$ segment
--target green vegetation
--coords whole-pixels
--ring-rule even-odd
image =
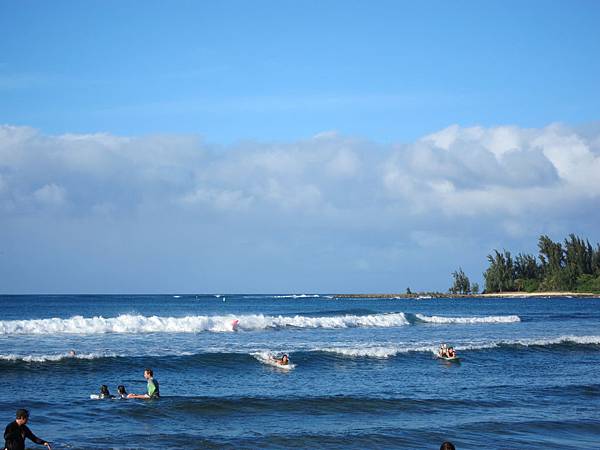
[[[462,268],[459,268],[459,270],[452,273],[453,279],[454,279],[453,286],[448,290],[452,294],[458,294],[467,295],[471,293],[471,286],[469,278],[463,272]]]
[[[539,291],[563,291],[600,293],[600,244],[593,248],[588,241],[571,234],[561,243],[552,241],[549,237],[544,235],[540,236],[538,244],[539,252],[538,257],[528,254],[519,254],[514,259],[509,251],[500,252],[496,250],[487,257],[490,264],[484,275],[486,293],[492,293],[516,291],[534,292]],[[464,286],[464,281],[457,285],[462,270],[453,273],[455,283],[451,289]]]

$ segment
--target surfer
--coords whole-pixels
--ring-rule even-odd
[[[27,438],[36,443],[45,446],[50,450],[51,446],[48,442],[36,437],[26,425],[29,418],[29,412],[25,409],[18,409],[16,412],[16,420],[7,425],[4,434],[5,443],[3,447],[7,450],[25,450],[25,439]]]
[[[448,349],[447,344],[443,343],[439,346],[438,355],[440,358],[444,358],[448,357]]]
[[[274,360],[277,364],[286,366],[287,365],[289,364],[289,359],[287,354],[283,354],[280,358],[273,357]]]
[[[457,358],[456,352],[452,346],[446,346],[448,345],[444,343],[442,344],[441,344],[437,355],[439,358],[448,359],[453,359]]]
[[[127,398],[132,398],[147,399],[158,398],[160,397],[159,388],[159,384],[157,380],[153,378],[153,373],[152,369],[147,368],[144,372],[144,377],[147,381],[147,394],[135,394],[131,393],[127,395]]]

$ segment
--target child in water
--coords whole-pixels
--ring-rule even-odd
[[[120,385],[117,387],[119,399],[120,398],[122,399],[126,399],[128,394],[127,393],[125,388],[124,385]]]
[[[110,394],[108,387],[105,385],[101,385],[100,387],[100,391],[99,398],[102,399],[110,399],[114,398],[114,396]]]

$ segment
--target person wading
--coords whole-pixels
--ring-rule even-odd
[[[20,409],[16,411],[16,420],[7,425],[4,435],[5,443],[5,450],[25,450],[25,439],[27,438],[36,443],[45,446],[50,450],[52,449],[48,442],[36,437],[26,425],[29,418],[29,412],[25,409]]]
[[[147,368],[144,372],[144,377],[147,381],[147,394],[135,394],[131,393],[127,395],[127,398],[132,398],[149,399],[160,398],[159,385],[158,381],[154,379],[152,369]]]

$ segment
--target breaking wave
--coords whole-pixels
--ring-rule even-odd
[[[415,317],[422,322],[440,324],[475,324],[512,323],[521,321],[520,317],[516,315],[502,316],[471,317],[455,317],[433,316],[428,316],[420,314],[415,314]]]
[[[600,346],[600,336],[561,336],[554,338],[522,339],[458,343],[453,346],[459,352],[463,352],[483,350],[497,348],[518,348],[539,347],[543,348],[562,347],[566,346],[573,347],[579,347]],[[414,344],[375,346],[353,347],[330,347],[313,350],[315,351],[335,354],[346,357],[361,358],[380,358],[384,359],[393,357],[401,354],[416,353],[431,353],[436,355],[439,343],[418,343]]]
[[[64,353],[58,354],[42,354],[26,355],[10,354],[4,355],[0,354],[0,361],[17,362],[53,362],[73,360],[92,360],[104,358],[115,358],[121,356],[114,353],[84,353],[80,354]]]
[[[408,343],[379,345],[327,346],[308,349],[304,346],[284,349],[290,356],[291,361],[301,360],[305,361],[316,360],[326,355],[328,360],[332,357],[387,359],[402,355],[423,353],[428,354],[436,354],[439,342]],[[465,353],[497,349],[506,349],[506,350],[535,348],[548,349],[591,349],[595,351],[600,347],[600,336],[562,336],[550,338],[541,338],[453,343],[454,347],[462,357]],[[275,365],[271,358],[283,353],[261,348],[240,353],[227,351],[223,349],[197,353],[186,351],[172,351],[162,354],[153,353],[151,357],[159,359],[164,364],[171,360],[177,361],[176,364],[182,364],[181,358],[188,362],[184,364],[197,364],[202,367],[213,366],[228,361],[238,364],[246,364],[257,360],[261,363]],[[61,353],[20,355],[12,353],[8,354],[0,354],[0,362],[13,363],[29,363],[62,362],[118,358],[134,358],[140,356],[138,351],[132,350],[131,353],[95,352],[74,354],[65,352]],[[296,364],[290,364],[286,369],[294,368]]]
[[[123,315],[113,318],[106,318],[99,316],[88,318],[77,316],[67,319],[58,318],[26,320],[0,321],[0,335],[37,334],[90,334],[113,333],[155,333],[159,332],[178,333],[219,332],[231,332],[239,330],[250,331],[254,330],[279,329],[288,327],[299,328],[338,328],[361,327],[390,327],[408,325],[409,323],[403,313],[394,314],[350,315],[329,317],[283,316],[247,315],[237,317],[232,315],[224,316],[148,317],[140,315]]]
[[[421,323],[448,324],[486,324],[519,322],[520,318],[516,316],[460,317],[446,317],[405,314],[400,312],[381,314],[350,314],[314,317],[304,315],[284,316],[272,316],[259,314],[251,315],[199,316],[169,317],[134,315],[127,314],[112,318],[75,316],[67,319],[56,318],[42,319],[0,321],[0,335],[12,335],[79,334],[130,333],[183,333],[248,331],[291,328],[306,329],[322,328],[331,329],[362,327],[397,327]]]

